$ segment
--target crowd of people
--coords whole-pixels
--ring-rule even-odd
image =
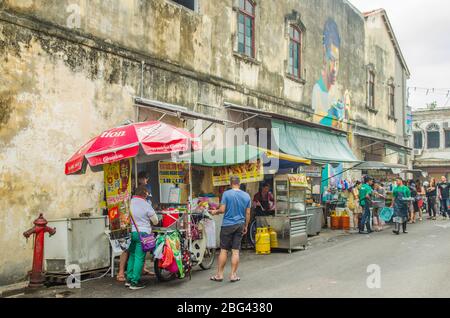
[[[353,213],[353,219],[354,229],[363,234],[379,231],[383,231],[383,223],[380,217],[380,212],[386,207],[393,208],[394,213],[393,218],[395,226],[394,233],[399,235],[401,226],[403,233],[407,233],[407,224],[412,224],[423,221],[424,213],[428,214],[427,220],[436,220],[439,213],[444,221],[450,218],[449,206],[450,202],[449,198],[450,184],[445,176],[441,177],[439,182],[434,178],[428,181],[422,183],[418,180],[410,180],[406,181],[401,178],[397,178],[395,182],[389,183],[383,183],[375,180],[369,176],[366,176],[363,183],[358,182],[344,190],[342,194],[347,200],[347,208]],[[388,207],[386,203],[388,192],[392,192],[391,204]],[[373,223],[374,229],[372,229],[371,214],[373,218]],[[330,190],[330,194],[337,191]]]

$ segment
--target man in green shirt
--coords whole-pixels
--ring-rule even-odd
[[[359,234],[369,234],[373,232],[370,225],[370,219],[371,211],[370,213],[371,199],[371,195],[373,191],[372,187],[373,183],[373,178],[366,176],[364,182],[364,183],[359,191],[359,201],[361,206],[364,210],[360,225]],[[367,233],[363,231],[367,225]]]
[[[403,229],[403,233],[407,234],[408,233],[406,228],[408,220],[409,203],[406,199],[411,198],[411,192],[409,188],[403,184],[403,180],[399,177],[397,180],[397,187],[393,191],[393,197],[394,199],[390,208],[394,207],[394,216],[395,228],[393,231],[394,234],[399,235],[400,233],[400,226],[402,223]]]

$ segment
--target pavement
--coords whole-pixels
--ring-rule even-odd
[[[242,280],[237,283],[224,282],[216,283],[208,280],[214,273],[214,269],[206,271],[195,270],[192,275],[192,280],[187,279],[161,283],[152,278],[147,278],[145,282],[149,285],[143,290],[132,291],[109,277],[83,282],[80,289],[69,289],[64,286],[46,288],[35,291],[26,290],[10,297],[25,298],[35,297],[62,298],[96,298],[100,297],[151,298],[224,298],[228,297],[243,298],[276,298],[283,297],[308,298],[312,297],[363,298],[383,297],[430,298],[450,297],[450,221],[424,221],[408,227],[409,234],[395,236],[389,227],[382,232],[365,235],[340,231],[324,231],[320,236],[312,238],[307,249],[290,254],[281,252],[276,252],[266,256],[259,256],[251,251],[243,251],[239,273]],[[229,262],[225,274],[229,275]]]

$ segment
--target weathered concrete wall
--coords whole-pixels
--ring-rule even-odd
[[[376,114],[366,111],[360,114],[361,118],[365,124],[378,130],[382,133],[387,133],[393,135],[395,142],[406,145],[404,136],[405,136],[406,80],[406,72],[398,56],[390,36],[382,14],[381,13],[368,16],[366,24],[366,64],[372,66],[375,73],[375,104]],[[390,116],[389,101],[389,85],[391,82],[395,87],[395,120]],[[368,78],[367,72],[364,77]]]
[[[0,208],[3,212],[0,216],[0,285],[22,280],[31,264],[32,244],[26,242],[21,233],[30,227],[40,211],[48,218],[72,217],[87,209],[98,215],[97,202],[103,186],[102,174],[68,177],[64,176],[64,163],[78,147],[102,130],[135,118],[133,95],[140,95],[141,61],[145,61],[143,97],[186,106],[196,111],[224,118],[229,116],[222,106],[225,101],[256,107],[296,118],[311,119],[311,103],[313,87],[321,74],[323,66],[323,37],[325,21],[331,18],[338,26],[341,38],[339,79],[336,86],[341,93],[348,91],[351,96],[351,121],[359,113],[365,113],[365,30],[363,17],[344,1],[326,0],[310,0],[257,1],[256,61],[249,61],[233,53],[236,37],[236,1],[199,1],[200,12],[196,13],[164,0],[91,1],[85,0],[58,1],[30,0],[17,1],[7,0],[0,3],[0,158]],[[304,57],[305,84],[287,78],[288,39],[286,32],[286,17],[295,10],[300,13],[302,22],[306,27]],[[156,113],[140,111],[139,120],[158,118]]]
[[[413,112],[413,128],[415,132],[422,132],[423,138],[423,151],[421,155],[414,158],[416,165],[430,164],[433,160],[436,166],[441,165],[449,165],[450,155],[450,148],[446,147],[445,131],[448,131],[448,127],[450,126],[450,108],[438,108],[434,110],[421,109]],[[430,125],[436,124],[439,128],[440,138],[440,149],[428,149],[427,138],[427,132]]]
[[[327,0],[306,1],[288,0],[273,2],[257,1],[256,56],[256,63],[249,62],[232,53],[236,50],[236,25],[237,17],[235,7],[239,2],[234,0],[220,1],[208,1],[202,0],[198,3],[201,10],[197,13],[165,0],[142,1],[138,0],[93,2],[84,0],[51,2],[42,0],[17,1],[7,0],[6,5],[8,11],[28,16],[72,30],[82,34],[97,37],[110,43],[143,53],[193,71],[253,90],[267,98],[279,99],[298,109],[305,105],[310,109],[312,89],[322,70],[323,58],[323,27],[326,20],[331,16],[339,26],[342,40],[339,87],[343,90],[351,91],[355,108],[364,103],[365,95],[360,88],[363,84],[364,34],[364,21],[360,14],[343,1]],[[305,36],[304,70],[306,85],[287,78],[288,38],[286,19],[293,11],[299,12],[303,23],[307,28]],[[267,107],[260,99],[253,106]],[[236,101],[231,94],[230,99]]]
[[[2,212],[0,226],[0,241],[3,247],[0,251],[0,285],[23,279],[27,269],[31,267],[32,245],[31,240],[27,243],[21,233],[32,226],[32,222],[42,211],[46,218],[73,217],[86,209],[91,209],[94,214],[98,213],[96,207],[102,186],[102,175],[89,174],[85,176],[64,177],[64,163],[82,143],[103,129],[120,123],[134,115],[130,96],[135,91],[122,80],[122,61],[100,53],[96,53],[57,39],[43,36],[7,23],[0,22],[0,71],[1,75],[0,96],[0,112],[1,116],[0,131],[0,208]]]

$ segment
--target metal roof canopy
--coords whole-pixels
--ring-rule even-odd
[[[284,115],[272,112],[262,110],[251,107],[241,106],[243,105],[238,105],[228,102],[224,102],[224,108],[234,111],[248,114],[253,116],[247,120],[249,120],[257,116],[264,117],[270,119],[279,119],[284,121],[303,125],[315,128],[326,129],[334,132],[340,134],[347,135],[346,131],[338,129],[332,127],[328,127],[308,121],[300,119],[294,118]]]
[[[404,165],[396,164],[391,164],[382,162],[372,161],[367,161],[353,168],[353,169],[358,170],[385,170],[400,169],[403,171],[408,169],[408,167]]]
[[[380,143],[384,143],[384,144],[399,148],[403,149],[407,151],[412,151],[412,148],[398,144],[394,142],[380,138],[378,138],[371,136],[358,132],[353,132],[354,135],[360,137],[371,140],[376,141],[376,143],[374,144]]]
[[[207,121],[212,123],[224,125],[229,124],[237,124],[233,122],[223,119],[219,119],[214,117],[191,111],[186,107],[178,105],[166,103],[159,101],[141,98],[142,97],[135,97],[134,103],[138,107],[150,109],[155,109],[162,112],[162,113],[171,115],[177,117],[183,117],[191,119],[198,119]]]

